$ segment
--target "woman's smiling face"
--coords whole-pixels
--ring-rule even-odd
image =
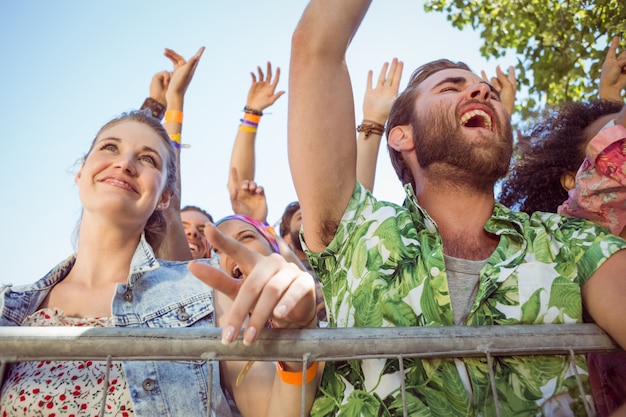
[[[168,151],[162,138],[151,128],[143,123],[129,120],[120,122],[100,132],[76,177],[75,181],[79,188],[79,193],[85,212],[95,211],[125,218],[129,221],[140,221],[144,224],[155,209],[161,210],[166,208],[169,203],[169,193],[165,196],[163,192],[167,178],[167,165]]]

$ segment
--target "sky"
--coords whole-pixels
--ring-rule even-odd
[[[74,179],[78,164],[100,127],[119,113],[140,107],[149,92],[150,79],[157,72],[171,69],[171,62],[162,55],[165,47],[172,49],[189,59],[202,45],[206,48],[185,97],[182,142],[192,146],[181,151],[182,203],[200,206],[210,212],[216,220],[232,212],[226,186],[230,154],[251,81],[250,73],[269,61],[283,72],[277,89],[287,91],[291,35],[308,1],[302,0],[232,1],[198,0],[165,1],[159,0],[108,1],[27,0],[0,2],[0,54],[5,57],[0,73],[5,82],[1,90],[0,111],[3,117],[0,175],[6,179],[0,206],[0,254],[3,266],[0,283],[17,285],[34,282],[75,251],[74,236],[82,209]],[[374,0],[348,51],[347,60],[353,84],[357,125],[362,118],[362,101],[369,69],[377,76],[384,62],[396,57],[405,62],[401,90],[413,69],[433,59],[445,58],[464,61],[478,74],[482,69],[493,75],[496,65],[515,65],[514,57],[507,61],[489,62],[478,54],[481,42],[477,33],[454,29],[442,13],[424,13],[421,0]],[[269,208],[268,222],[278,221],[285,206],[296,198],[287,160],[287,94],[265,112],[257,134],[256,182],[265,187]],[[404,193],[390,163],[384,141],[380,150],[374,193],[378,198],[401,203]]]

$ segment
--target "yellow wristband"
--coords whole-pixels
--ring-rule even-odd
[[[296,372],[290,372],[285,370],[283,362],[277,362],[277,371],[280,378],[284,383],[292,385],[300,386],[302,385],[303,373],[302,371]],[[313,362],[310,367],[306,369],[306,384],[310,383],[314,379],[317,374],[318,362]]]
[[[181,124],[183,123],[183,112],[178,110],[166,110],[164,118],[164,122],[173,122]]]
[[[176,133],[174,134],[170,134],[169,136],[171,141],[172,141],[176,143],[181,144],[181,135],[180,133]]]
[[[257,128],[244,126],[245,125],[240,125],[239,128],[240,131],[251,133],[255,133],[257,132]]]

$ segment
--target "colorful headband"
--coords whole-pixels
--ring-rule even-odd
[[[239,220],[249,224],[253,226],[263,237],[270,245],[272,249],[275,253],[280,253],[280,251],[277,240],[275,236],[275,232],[272,227],[259,221],[258,220],[248,216],[235,214],[236,215],[230,215],[218,220],[215,224],[216,228],[220,224],[226,221],[231,220]]]

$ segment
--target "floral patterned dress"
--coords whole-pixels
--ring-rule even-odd
[[[110,367],[108,385],[104,387],[105,381],[106,362],[96,361],[33,361],[15,363],[9,369],[0,393],[0,417],[23,417],[27,416],[66,417],[99,416],[105,387],[106,395],[105,416],[129,417],[134,415],[131,398],[124,375],[121,362],[111,362]],[[41,309],[25,319],[22,326],[71,326],[112,327],[111,318],[88,319],[68,317],[59,309]]]

